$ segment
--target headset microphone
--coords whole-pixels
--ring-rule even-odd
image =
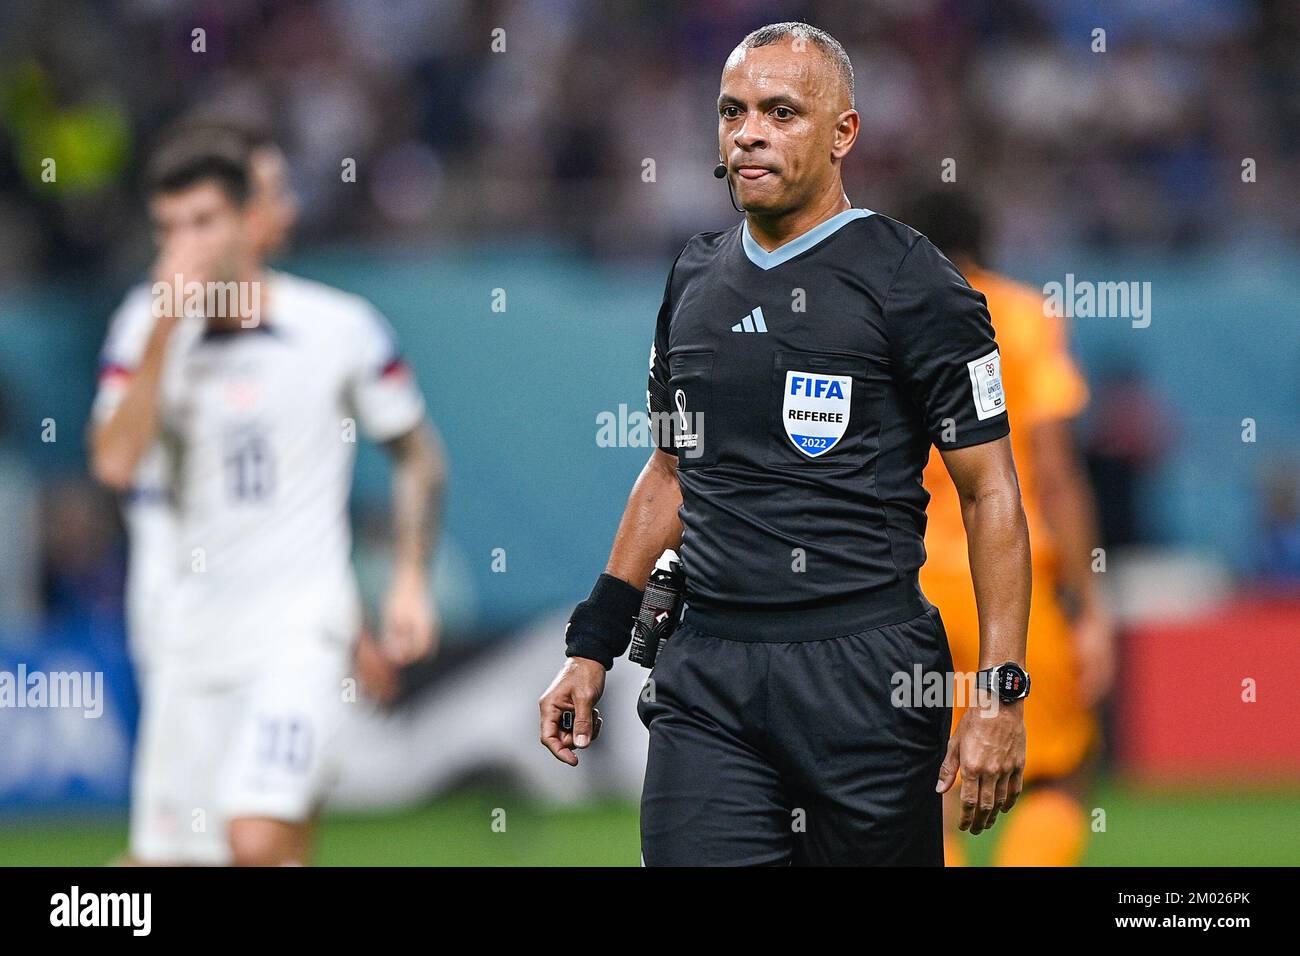
[[[730,179],[728,175],[728,167],[724,162],[720,162],[714,167],[713,174],[717,179],[726,179],[730,201],[734,209],[738,212],[744,213],[744,210],[737,204]]]

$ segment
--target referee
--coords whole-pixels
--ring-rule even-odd
[[[662,648],[637,707],[650,735],[641,806],[641,856],[646,865],[868,864],[943,865],[942,797],[961,772],[962,828],[978,834],[1017,800],[1024,761],[1023,671],[1030,590],[1029,542],[1011,452],[997,347],[984,299],[923,235],[895,220],[849,205],[841,168],[859,133],[850,60],[835,38],[804,23],[780,23],[747,35],[725,63],[718,102],[720,154],[746,218],[731,230],[694,236],[680,252],[669,274],[651,351],[648,402],[660,441],[631,492],[605,572],[566,628],[567,662],[540,700],[542,744],[571,766],[594,737],[593,712],[614,659],[623,654],[648,576],[664,549],[678,549],[687,578],[683,623]],[[980,685],[996,688],[992,706],[970,707],[950,740],[951,692],[922,694],[917,676],[947,676],[953,666],[940,616],[918,587],[927,498],[920,479],[933,443],[938,448],[960,494],[980,621]],[[564,710],[576,711],[572,732],[559,727]]]

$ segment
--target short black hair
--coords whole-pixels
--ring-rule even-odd
[[[171,133],[153,153],[146,168],[144,180],[146,193],[149,197],[181,191],[206,181],[214,181],[236,206],[245,205],[251,191],[250,156],[252,149],[247,138],[214,126],[188,126]]]
[[[921,193],[903,210],[902,221],[923,234],[949,259],[960,257],[968,258],[978,263],[984,262],[985,225],[984,218],[978,203],[970,194],[955,186]]]
[[[799,39],[812,43],[823,53],[836,69],[847,90],[850,108],[854,105],[854,77],[852,63],[842,44],[826,31],[801,21],[787,21],[767,25],[754,30],[742,40],[740,47],[755,48],[774,44],[789,38]]]

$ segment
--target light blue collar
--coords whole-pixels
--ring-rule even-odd
[[[751,236],[746,219],[742,228],[742,245],[747,256],[755,265],[764,270],[769,270],[808,250],[829,237],[849,222],[874,215],[873,210],[852,208],[841,212],[826,220],[799,236],[783,244],[771,252],[764,250]]]

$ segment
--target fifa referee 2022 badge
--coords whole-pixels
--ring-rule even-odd
[[[606,568],[566,628],[566,663],[540,700],[542,744],[571,766],[594,738],[593,711],[614,660],[626,651],[648,577],[664,550],[679,552],[685,579],[682,622],[660,649],[636,708],[650,738],[639,823],[645,865],[943,865],[941,797],[961,775],[962,828],[978,834],[1016,803],[1024,765],[1023,672],[1030,589],[1029,539],[1013,464],[998,349],[984,299],[928,239],[899,221],[850,205],[841,180],[842,163],[858,136],[851,62],[836,39],[804,23],[764,26],[745,38],[725,62],[718,105],[720,165],[745,218],[731,229],[692,237],[671,266],[651,348],[648,400],[658,444],[632,490]],[[920,479],[932,445],[938,448],[961,496],[980,617],[986,707],[969,707],[950,739],[951,692],[937,701],[907,683],[936,674],[958,689],[940,614],[919,589],[927,497]],[[560,727],[564,711],[573,711],[572,731]]]

